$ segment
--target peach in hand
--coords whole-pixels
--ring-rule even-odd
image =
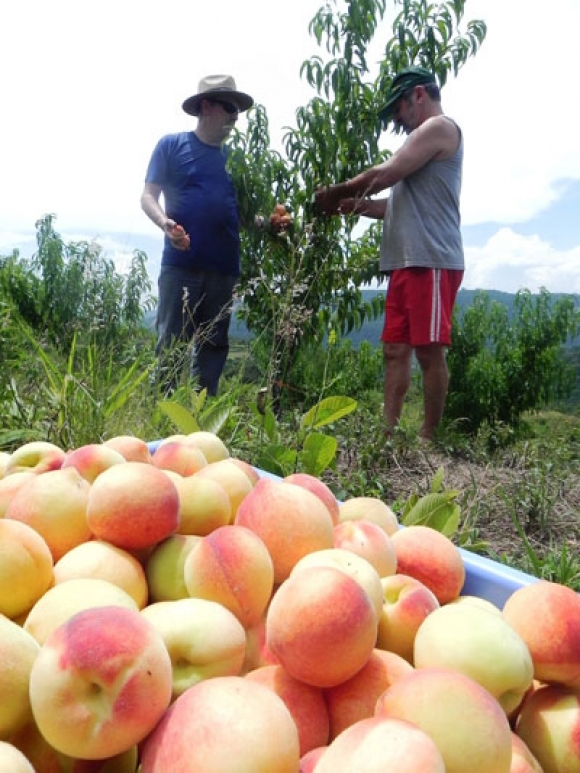
[[[138,611],[119,607],[98,607],[80,612],[54,631],[43,645],[33,665],[30,677],[30,698],[34,719],[41,733],[54,748],[71,757],[83,759],[104,759],[124,752],[143,740],[155,727],[170,703],[172,687],[171,661],[161,635]]]

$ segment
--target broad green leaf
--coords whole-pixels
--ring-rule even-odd
[[[296,451],[283,445],[270,445],[259,456],[257,460],[257,467],[276,475],[283,477],[295,471],[296,465],[297,455]]]
[[[196,431],[200,431],[201,427],[195,417],[185,408],[179,404],[171,401],[162,401],[158,404],[161,411],[165,414],[181,433],[185,434],[189,434]]]
[[[430,493],[420,498],[402,520],[404,526],[418,525],[424,525],[446,534],[448,536],[456,530],[450,531],[457,516],[455,500],[459,492],[453,490],[440,493]]]
[[[335,458],[338,446],[338,442],[335,438],[327,436],[321,433],[311,433],[306,438],[299,456],[301,471],[306,472],[318,478],[331,464]]]
[[[352,398],[342,396],[327,397],[311,408],[302,418],[301,423],[302,429],[317,429],[332,423],[353,412],[357,406],[357,401]]]
[[[433,478],[431,485],[431,493],[439,493],[443,492],[444,488],[444,479],[445,471],[443,466],[438,468],[438,469]]]

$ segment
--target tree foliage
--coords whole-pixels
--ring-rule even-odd
[[[294,224],[288,233],[279,236],[248,231],[244,239],[240,313],[251,332],[268,341],[276,375],[289,380],[297,349],[303,341],[319,342],[332,330],[343,335],[384,310],[380,298],[368,306],[363,305],[360,288],[378,278],[378,242],[380,233],[376,223],[359,235],[352,233],[358,218],[318,218],[311,205],[317,186],[346,179],[391,155],[380,143],[382,127],[378,114],[394,76],[404,65],[421,64],[430,67],[443,85],[450,74],[456,75],[468,58],[476,53],[487,32],[483,21],[463,22],[464,0],[452,0],[435,4],[422,0],[396,0],[397,13],[376,73],[367,59],[368,49],[376,37],[384,35],[386,0],[328,0],[313,18],[308,29],[323,52],[302,63],[301,74],[316,93],[308,104],[296,110],[296,126],[288,128],[283,140],[285,156],[270,149],[266,111],[259,105],[249,111],[247,133],[236,135],[231,158],[231,170],[239,192],[243,220],[249,223],[257,212],[270,212],[276,200],[285,202],[294,215]]]
[[[446,412],[446,419],[459,422],[461,430],[474,435],[481,426],[495,427],[502,424],[517,429],[525,412],[535,410],[569,394],[575,382],[575,371],[563,354],[563,345],[580,334],[580,313],[570,296],[553,301],[552,296],[545,289],[537,296],[524,289],[516,294],[512,315],[504,304],[492,302],[485,292],[478,293],[473,303],[457,316],[452,332],[452,343],[448,356],[450,383]]]

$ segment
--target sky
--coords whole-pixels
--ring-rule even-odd
[[[136,247],[149,255],[149,271],[155,282],[162,243],[162,233],[146,218],[139,205],[146,167],[154,145],[163,134],[195,128],[195,121],[181,110],[182,100],[195,93],[201,76],[222,71],[234,75],[238,87],[267,108],[272,145],[280,148],[284,126],[295,126],[295,111],[315,94],[300,77],[300,64],[314,55],[327,56],[308,32],[308,24],[323,2],[319,0],[297,0],[283,5],[266,0],[57,0],[2,0],[0,7],[0,103],[3,107],[0,152],[0,256],[18,248],[25,257],[35,249],[35,222],[49,212],[56,216],[55,228],[66,241],[96,240],[121,270]],[[580,153],[578,148],[577,59],[580,0],[466,0],[465,19],[484,19],[489,31],[481,49],[442,90],[443,109],[461,125],[466,143],[461,207],[466,262],[465,289],[521,290],[580,293]],[[375,62],[391,34],[388,20],[379,34]],[[386,133],[382,142],[394,151],[402,140]]]

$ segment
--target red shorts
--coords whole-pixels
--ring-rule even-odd
[[[381,339],[385,343],[406,343],[413,347],[429,345],[434,343],[449,346],[451,342],[451,320],[455,299],[463,278],[463,270],[423,268],[416,267],[394,270],[390,275],[385,304],[385,321]]]

